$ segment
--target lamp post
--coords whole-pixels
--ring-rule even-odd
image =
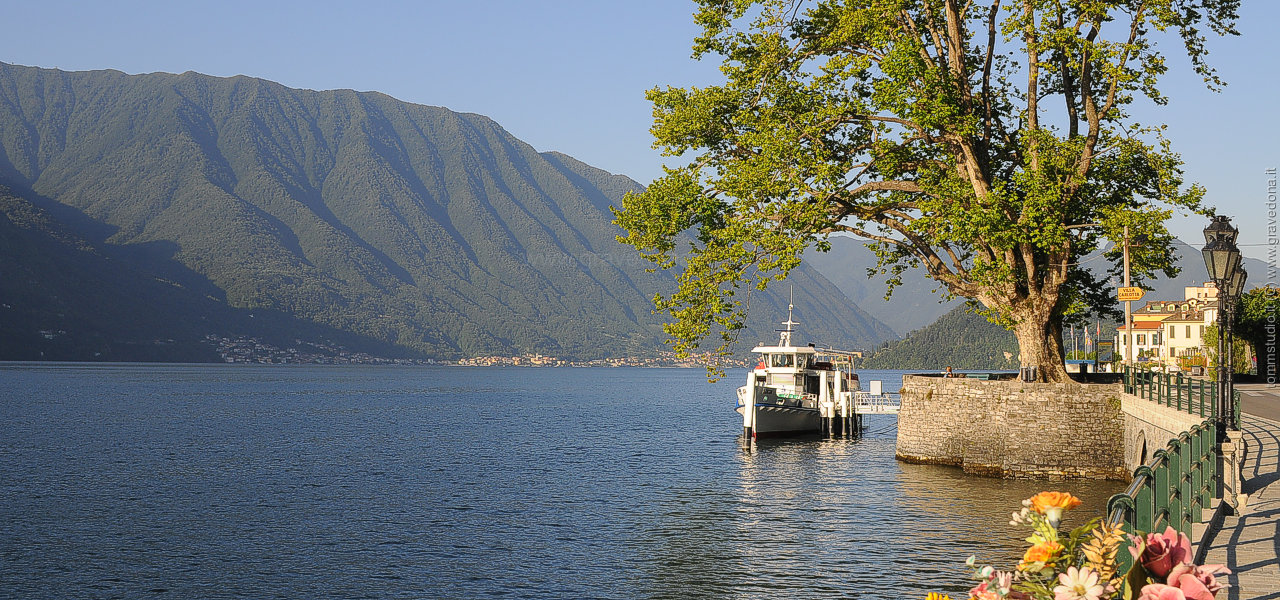
[[[1226,385],[1228,396],[1228,404],[1232,409],[1228,415],[1230,424],[1234,427],[1237,415],[1234,415],[1234,329],[1236,314],[1236,304],[1244,289],[1247,273],[1243,266],[1238,266],[1234,272],[1226,290],[1227,297],[1225,311],[1227,316],[1226,337],[1226,362],[1227,366]]]
[[[1207,242],[1202,251],[1208,272],[1218,291],[1218,311],[1217,318],[1219,331],[1217,361],[1218,420],[1221,434],[1235,425],[1233,391],[1229,377],[1230,345],[1229,341],[1230,327],[1228,316],[1234,298],[1243,287],[1246,274],[1240,266],[1241,256],[1235,243],[1239,231],[1232,226],[1228,217],[1217,214],[1203,232]]]
[[[1227,216],[1214,216],[1209,226],[1204,229],[1206,244],[1202,250],[1207,269],[1218,290],[1218,341],[1217,382],[1218,398],[1217,423],[1221,464],[1220,496],[1233,513],[1237,515],[1247,498],[1242,492],[1241,459],[1243,455],[1243,434],[1236,427],[1237,418],[1234,412],[1234,391],[1229,368],[1231,351],[1230,334],[1231,325],[1230,318],[1235,299],[1243,290],[1247,274],[1240,266],[1241,256],[1236,244],[1238,230],[1232,226]]]

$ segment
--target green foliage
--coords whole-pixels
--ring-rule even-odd
[[[1252,368],[1252,349],[1248,340],[1238,336],[1233,335],[1230,339],[1232,343],[1229,368],[1232,369],[1232,373],[1248,373]],[[1217,372],[1216,366],[1220,364],[1218,351],[1219,331],[1218,325],[1210,325],[1205,328],[1203,339],[1206,349],[1210,377],[1216,380]]]
[[[929,326],[913,332],[901,340],[887,343],[879,347],[862,362],[861,367],[873,369],[921,369],[940,370],[948,366],[964,370],[1007,370],[1017,368],[1017,341],[1011,333],[976,314],[967,306],[959,306]]]
[[[1196,69],[1216,82],[1204,61],[1203,28],[1231,35],[1237,2],[1154,0],[1133,11],[1128,4],[1075,0],[1031,1],[1001,9],[999,3],[907,2],[902,0],[822,1],[800,5],[789,0],[699,1],[695,19],[703,31],[694,41],[694,57],[720,59],[724,83],[704,88],[655,88],[647,93],[654,106],[654,136],[666,155],[685,159],[645,191],[629,193],[614,215],[627,234],[620,238],[662,269],[679,269],[679,291],[658,297],[655,305],[672,319],[666,329],[676,350],[691,351],[716,331],[723,350],[742,321],[742,291],[787,278],[805,248],[823,243],[831,232],[849,232],[874,242],[891,287],[903,264],[920,265],[951,294],[979,301],[990,320],[1016,330],[1021,348],[1046,377],[1061,380],[1061,324],[1076,314],[1105,314],[1115,303],[1099,278],[1077,264],[1106,240],[1121,242],[1124,229],[1147,238],[1132,260],[1139,278],[1171,267],[1172,238],[1164,227],[1171,210],[1201,211],[1202,188],[1183,185],[1180,159],[1162,136],[1162,128],[1133,123],[1124,110],[1138,95],[1164,101],[1155,84],[1166,69],[1152,31],[1177,30]]]
[[[22,307],[24,318],[5,321],[7,341],[36,335],[41,329],[99,333],[76,358],[104,349],[108,340],[145,336],[199,340],[211,332],[229,337],[278,335],[282,346],[293,346],[291,334],[342,340],[346,346],[379,354],[445,358],[491,354],[537,353],[583,359],[652,354],[662,347],[661,323],[651,310],[651,298],[672,289],[672,279],[645,274],[647,264],[617,242],[607,207],[641,186],[559,154],[539,153],[485,117],[400,102],[378,93],[296,90],[249,77],[217,78],[196,74],[129,76],[116,72],[67,72],[0,64],[0,181],[14,196],[3,212],[17,223],[0,263],[25,274],[0,285],[0,302]],[[868,346],[892,335],[838,302],[839,292],[818,278],[799,307],[808,320]],[[746,333],[764,338],[782,320],[774,297],[756,298],[768,319],[744,324]],[[15,340],[5,358],[39,358]],[[48,210],[41,225],[31,215],[36,205]],[[99,253],[63,253],[78,246]]]
[[[1277,341],[1280,337],[1280,289],[1269,285],[1250,290],[1242,294],[1236,305],[1236,315],[1233,333],[1237,339],[1245,341],[1258,359],[1258,366],[1260,371],[1275,363],[1274,357],[1276,353]],[[1247,365],[1243,372],[1247,372],[1251,365]]]

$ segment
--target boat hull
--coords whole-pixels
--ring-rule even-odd
[[[757,437],[775,437],[813,433],[821,432],[821,418],[818,410],[800,407],[781,406],[759,403],[756,406],[755,423],[753,434]],[[738,406],[737,411],[741,415],[746,407]]]

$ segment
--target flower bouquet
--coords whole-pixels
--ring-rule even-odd
[[[1032,533],[1026,540],[1030,546],[1014,570],[1002,571],[990,566],[977,567],[975,557],[970,557],[967,563],[980,583],[969,591],[969,600],[1213,600],[1216,592],[1228,586],[1218,577],[1231,573],[1222,565],[1194,565],[1189,538],[1169,527],[1162,533],[1131,535],[1097,517],[1066,533],[1059,529],[1063,513],[1080,505],[1081,501],[1069,493],[1042,492],[1023,502],[1021,511],[1013,513],[1010,525],[1030,526]],[[1132,566],[1123,571],[1117,555],[1126,538],[1130,543],[1128,551],[1133,559]],[[951,600],[948,596],[931,592],[926,600]]]

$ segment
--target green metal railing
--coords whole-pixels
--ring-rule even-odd
[[[1218,476],[1218,464],[1217,423],[1210,418],[1199,425],[1169,441],[1165,448],[1156,451],[1150,462],[1135,469],[1132,482],[1125,491],[1110,497],[1107,506],[1107,522],[1113,525],[1123,525],[1127,532],[1161,532],[1168,526],[1190,537],[1193,524],[1201,522],[1204,510],[1209,508],[1216,493]],[[1125,561],[1130,561],[1129,552],[1120,552],[1116,555]]]
[[[1206,419],[1216,419],[1218,414],[1217,391],[1217,383],[1205,379],[1186,377],[1180,373],[1170,374],[1146,371],[1126,366],[1123,371],[1124,379],[1124,392],[1193,415]],[[1240,427],[1240,394],[1236,390],[1233,395],[1233,408],[1231,412],[1235,421],[1229,425],[1236,430]]]
[[[1125,392],[1202,418],[1215,417],[1217,392],[1215,382],[1187,377],[1180,373],[1172,374],[1153,372],[1126,367],[1124,371]]]

